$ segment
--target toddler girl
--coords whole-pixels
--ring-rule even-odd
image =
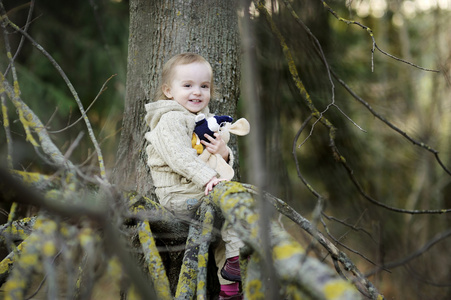
[[[183,53],[173,57],[164,65],[161,80],[161,94],[156,101],[145,105],[147,113],[145,119],[150,128],[145,136],[149,144],[146,150],[148,157],[148,161],[157,196],[161,205],[171,211],[180,218],[192,218],[204,195],[208,195],[215,185],[224,179],[219,178],[218,174],[198,157],[196,150],[192,148],[191,141],[195,124],[195,116],[201,112],[207,117],[211,116],[208,106],[213,90],[213,72],[211,66],[202,56],[191,53]],[[221,285],[220,299],[241,299],[239,292],[239,284],[241,280],[238,257],[239,251],[243,244],[234,231],[227,226],[222,229],[221,233],[224,243],[215,250],[215,258],[219,271],[218,277]],[[209,142],[201,141],[206,150],[213,154],[220,154],[230,165],[234,164],[232,153],[220,136],[215,133],[215,137],[207,136]]]

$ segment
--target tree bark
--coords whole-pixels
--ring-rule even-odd
[[[239,83],[240,79],[238,23],[236,9],[236,1],[210,0],[195,1],[191,0],[180,1],[170,0],[149,1],[145,0],[130,0],[130,22],[127,78],[125,106],[121,136],[118,148],[116,164],[112,176],[111,181],[125,189],[134,190],[141,194],[146,195],[152,192],[153,186],[152,181],[146,162],[144,133],[148,130],[144,120],[145,111],[144,104],[154,100],[154,96],[159,86],[159,78],[163,64],[173,55],[183,52],[195,52],[205,57],[211,64],[214,71],[214,83],[216,87],[216,92],[210,103],[210,110],[214,113],[236,116],[237,100],[239,96]],[[236,140],[232,139],[229,143],[233,151],[237,154]]]
[[[226,114],[236,119],[236,112],[240,79],[238,21],[236,0],[186,0],[182,1],[170,0],[130,0],[130,19],[126,95],[121,136],[118,148],[116,163],[110,180],[124,190],[132,190],[144,196],[153,197],[153,183],[146,161],[144,133],[148,130],[144,120],[145,112],[144,105],[154,99],[158,89],[160,76],[163,65],[171,56],[184,52],[192,52],[200,54],[208,60],[213,67],[215,92],[210,102],[210,111],[216,114]],[[179,250],[161,253],[171,287],[171,292],[175,292],[184,251]],[[155,242],[164,248],[176,245],[185,240],[187,232],[183,233],[178,232],[171,242],[160,238]],[[229,145],[237,158],[236,139],[232,136]],[[152,229],[158,234],[159,230],[154,225]],[[239,177],[236,166],[235,174]]]

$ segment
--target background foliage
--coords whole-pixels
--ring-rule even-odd
[[[73,84],[85,108],[91,104],[98,94],[102,86],[111,76],[116,75],[107,83],[107,88],[93,105],[88,114],[105,154],[107,165],[112,167],[114,163],[115,147],[118,137],[124,98],[128,32],[128,3],[124,1],[85,1],[57,2],[56,1],[35,1],[33,20],[29,30],[30,35],[47,50],[61,66]],[[27,41],[16,59],[16,66],[18,70],[22,96],[31,108],[47,125],[49,131],[60,131],[80,118],[80,113],[67,87],[48,60]],[[20,26],[25,24],[30,6],[29,1],[3,1],[9,17]],[[21,151],[15,159],[16,168],[30,170],[43,167],[25,144],[21,144],[14,149]],[[84,128],[83,122],[79,122],[72,127],[52,135],[64,152]],[[86,133],[74,155],[81,165],[93,153]],[[11,32],[10,36],[13,52],[19,44],[21,35]],[[7,66],[7,58],[2,46],[1,64],[3,72]],[[17,143],[21,143],[20,128],[15,133]]]
[[[423,67],[440,70],[439,73],[427,72],[396,60],[375,51],[373,63],[371,35],[360,27],[341,22],[323,8],[321,1],[296,1],[291,4],[299,16],[319,40],[330,67],[362,98],[379,114],[413,138],[427,144],[438,151],[446,166],[450,166],[449,73],[449,36],[442,30],[449,27],[449,3],[428,1],[348,1],[346,6],[337,1],[328,3],[343,18],[354,20],[371,28],[378,46],[391,54]],[[328,135],[325,128],[311,122],[297,143],[296,152],[303,177],[326,199],[325,213],[354,226],[354,230],[337,222],[323,219],[333,236],[373,262],[369,263],[359,255],[352,255],[353,260],[362,262],[361,268],[369,272],[377,266],[396,261],[398,267],[378,273],[370,278],[387,298],[444,299],[450,297],[449,260],[445,254],[450,245],[449,239],[436,244],[416,259],[401,264],[402,259],[420,249],[450,227],[450,215],[413,215],[396,213],[370,204],[357,190],[346,172],[331,154]],[[273,3],[273,16],[294,54],[300,76],[317,107],[337,128],[336,145],[367,194],[389,206],[408,209],[434,209],[450,207],[449,176],[439,165],[431,153],[415,146],[375,117],[335,81],[335,98],[324,65],[315,53],[313,44],[282,3]],[[258,48],[262,78],[261,97],[265,123],[266,159],[271,177],[270,189],[302,212],[312,211],[317,200],[297,177],[292,154],[293,138],[309,113],[294,85],[281,49],[276,38],[270,32],[264,18],[256,17],[260,44]],[[333,101],[341,110],[333,106],[327,107]],[[359,125],[354,125],[344,114]]]
[[[346,24],[338,20],[324,8],[321,0],[292,1],[294,9],[320,42],[329,66],[362,98],[377,112],[407,134],[437,150],[445,166],[450,167],[450,51],[450,17],[451,3],[447,1],[393,1],[375,0],[330,1],[329,5],[343,18],[355,20],[371,28],[378,46],[391,54],[423,67],[439,70],[439,73],[424,71],[384,55],[376,50],[373,58],[371,36],[359,26]],[[369,278],[387,299],[447,299],[451,297],[451,267],[449,238],[423,248],[451,226],[450,214],[402,214],[375,206],[359,194],[346,172],[332,157],[325,128],[310,121],[295,147],[300,169],[309,182],[325,199],[323,222],[334,237],[359,253],[349,255],[362,271],[372,272],[379,266],[393,262],[389,270],[378,271]],[[370,196],[390,206],[408,209],[438,209],[451,207],[451,178],[437,163],[431,153],[413,144],[377,119],[362,105],[356,101],[335,81],[332,89],[325,67],[315,52],[312,40],[292,17],[283,1],[267,3],[275,22],[293,53],[300,76],[318,109],[338,128],[336,143],[360,184]],[[93,101],[108,78],[117,73],[88,114],[102,146],[107,167],[112,168],[123,106],[128,34],[128,1],[93,0],[65,2],[38,0],[29,32],[61,65],[72,81],[86,108]],[[261,84],[260,93],[264,124],[265,154],[270,182],[265,188],[286,201],[307,217],[314,208],[318,200],[299,179],[292,153],[294,136],[308,115],[308,111],[292,80],[282,50],[264,18],[256,11],[253,20],[257,28],[256,47]],[[59,130],[78,119],[80,114],[64,83],[48,62],[29,43],[25,43],[16,60],[23,98],[41,119],[48,122],[49,130]],[[40,161],[32,149],[25,143],[20,123],[13,120],[14,164],[15,169],[49,172],[51,168]],[[9,17],[17,24],[24,25],[30,4],[25,1],[3,1]],[[90,157],[92,150],[86,135],[73,155],[75,161],[96,172],[96,161]],[[84,129],[81,123],[52,136],[64,152]],[[241,149],[242,181],[253,181],[246,174],[246,163],[253,151],[243,143]],[[15,50],[21,38],[17,33],[10,32]],[[0,66],[3,73],[7,68],[6,56],[2,51]],[[292,234],[308,243],[308,239],[300,232],[292,230]],[[5,161],[6,149],[1,142],[1,159]],[[414,260],[401,261],[417,252]],[[325,254],[318,250],[311,253],[320,257]],[[336,106],[328,106],[332,100],[333,90]],[[343,222],[326,219],[329,215]],[[318,223],[320,229],[326,231],[326,227]],[[0,140],[6,140],[1,130]]]

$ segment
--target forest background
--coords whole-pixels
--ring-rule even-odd
[[[451,217],[447,214],[414,214],[398,212],[374,204],[359,192],[346,170],[339,165],[330,154],[329,141],[325,128],[309,124],[293,147],[295,135],[308,115],[304,102],[294,95],[295,85],[292,81],[288,66],[280,47],[263,17],[255,13],[258,68],[261,80],[260,95],[263,118],[262,130],[265,142],[264,155],[271,183],[264,187],[310,219],[314,214],[317,198],[300,179],[298,171],[325,199],[323,219],[317,224],[320,230],[329,232],[336,240],[337,245],[346,244],[348,254],[387,299],[449,299],[451,295],[451,261],[449,257]],[[415,67],[373,49],[372,35],[356,24],[348,24],[339,20],[323,6],[322,1],[308,0],[291,3],[301,18],[319,41],[329,64],[346,84],[378,114],[412,138],[437,150],[445,167],[451,168],[450,72],[451,53],[450,18],[451,2],[442,0],[390,1],[330,1],[329,5],[343,18],[353,20],[370,27],[378,46],[390,54],[421,67],[440,71],[434,72]],[[331,85],[322,61],[316,56],[309,36],[301,32],[282,3],[273,2],[271,6],[272,15],[294,53],[300,76],[317,106],[337,128],[336,143],[365,193],[390,207],[412,210],[431,210],[451,207],[451,176],[437,163],[434,153],[414,143],[379,119],[337,83],[332,98]],[[55,58],[69,77],[85,107],[93,104],[87,113],[100,143],[108,172],[114,167],[124,105],[127,57],[129,2],[117,0],[61,1],[39,0],[28,32]],[[64,83],[47,60],[26,42],[15,61],[21,84],[22,97],[32,109],[47,125],[54,141],[65,152],[84,130],[82,122],[58,132],[81,116]],[[46,169],[24,137],[19,122],[12,120],[15,169],[46,173]],[[83,167],[97,172],[96,159],[89,139],[86,134],[79,142],[71,157]],[[9,17],[17,24],[24,24],[28,13],[29,1],[3,1]],[[246,162],[253,152],[244,142],[240,147],[241,182],[251,181]],[[287,222],[286,229],[307,245],[311,239]],[[0,65],[3,73],[8,65],[5,49],[1,47]],[[6,145],[2,142],[0,146],[2,165],[6,165]],[[13,49],[20,43],[20,34],[11,34]],[[245,104],[240,103],[239,115],[246,116]],[[96,99],[105,82],[107,89]],[[1,130],[0,140],[5,141],[5,134]],[[326,254],[317,251],[318,258]],[[384,271],[376,266],[387,266]]]

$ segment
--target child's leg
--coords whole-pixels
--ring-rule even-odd
[[[229,258],[239,256],[240,250],[244,245],[244,244],[237,234],[227,222],[226,222],[223,227],[221,231],[222,239],[224,241],[225,245],[225,254],[226,258]]]
[[[244,298],[243,297],[239,292],[239,284],[240,283],[236,282],[228,285],[221,285],[221,289],[218,300],[241,300]]]
[[[226,261],[225,250],[225,246],[224,241],[220,240],[217,246],[214,250],[214,255],[217,267],[218,267],[218,277],[220,285],[220,289],[219,300],[226,300],[230,299],[231,300],[235,299],[237,300],[242,299],[242,295],[241,295],[239,290],[240,286],[239,287],[239,282],[233,282],[226,279],[221,276],[221,270],[224,265]]]
[[[203,192],[201,193],[188,189],[180,191],[173,187],[163,188],[156,189],[156,193],[160,203],[163,207],[174,213],[177,217],[190,219],[194,217],[196,211],[202,202],[203,200]]]
[[[239,261],[239,254],[240,248],[244,246],[243,242],[239,238],[237,234],[229,225],[225,224],[221,232],[223,240],[225,244],[225,254],[226,260],[221,270],[221,276],[224,278],[234,282],[238,282],[241,281],[241,275]]]
[[[235,257],[227,258],[226,261],[221,270],[221,276],[226,279],[235,282],[240,282],[241,280],[241,272],[240,267],[239,258],[240,257],[236,256]]]
[[[218,244],[214,250],[214,256],[216,264],[218,268],[218,270],[217,274],[220,285],[227,285],[235,283],[226,279],[221,276],[221,270],[224,265],[226,262],[226,257],[225,253],[226,251],[225,244],[221,239],[218,243]]]

